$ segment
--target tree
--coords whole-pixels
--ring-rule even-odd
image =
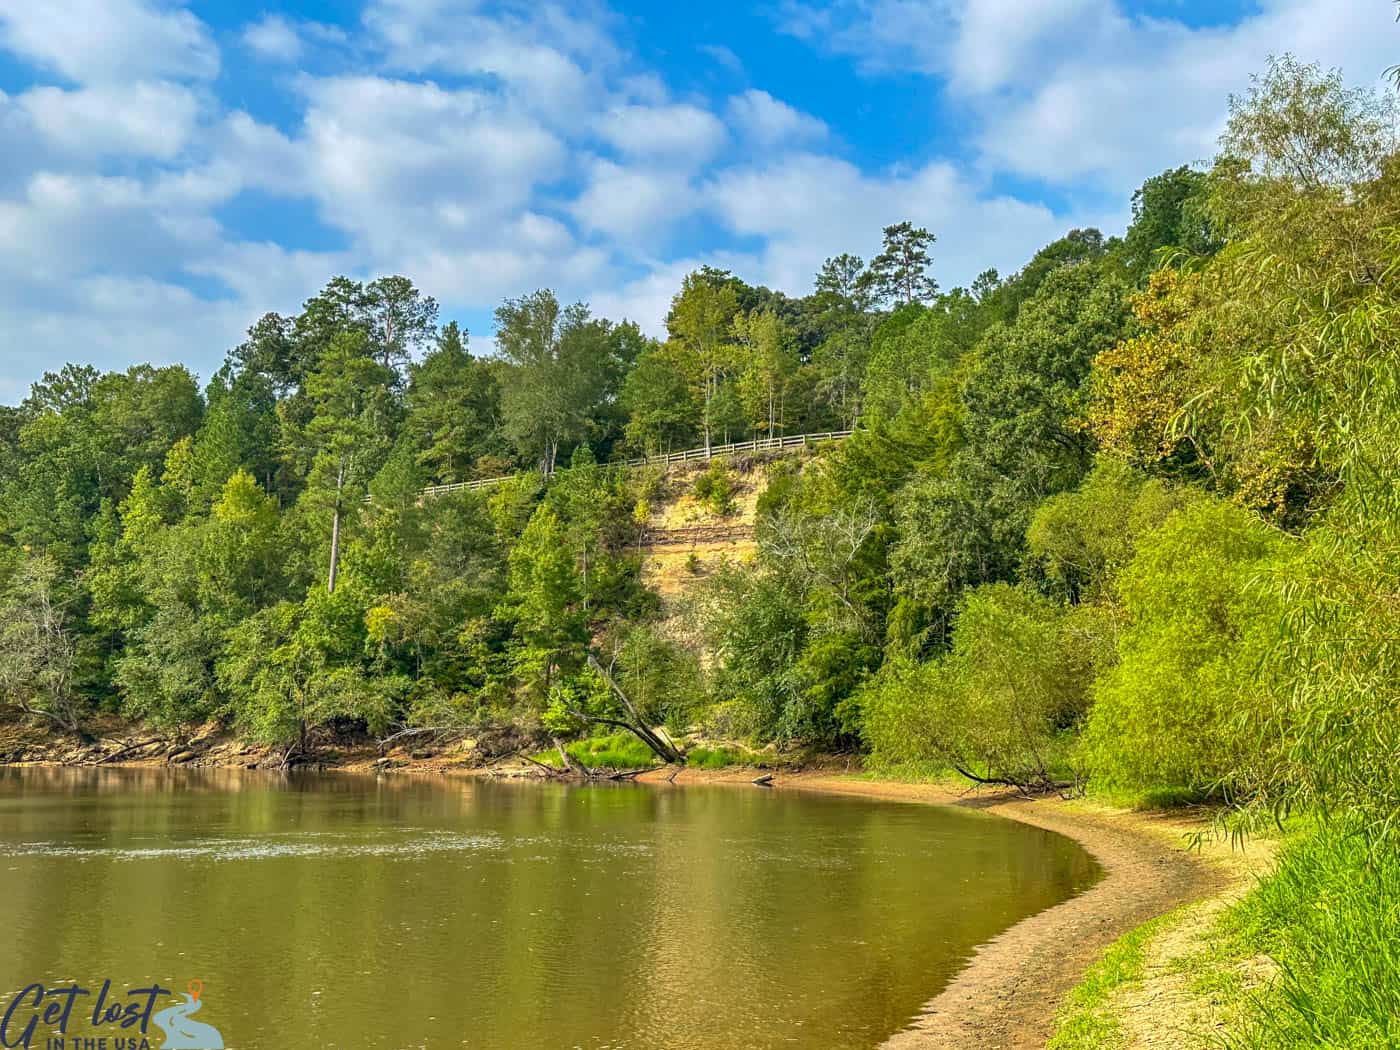
[[[466,479],[472,463],[480,456],[501,450],[496,433],[500,424],[500,391],[491,370],[467,351],[467,337],[454,320],[442,329],[436,347],[420,363],[410,367],[410,381],[406,396],[405,428],[417,449],[417,462],[426,468],[434,484]]]
[[[702,431],[705,448],[709,451],[719,414],[716,409],[722,383],[734,368],[734,348],[730,338],[734,317],[739,311],[738,299],[732,284],[717,282],[705,273],[698,271],[686,276],[680,292],[673,298],[667,324],[672,341],[676,344],[676,357],[686,362],[687,370],[698,391],[702,409]]]
[[[815,296],[822,310],[861,313],[870,307],[868,283],[862,279],[864,264],[860,256],[844,253],[825,260],[815,278]]]
[[[331,522],[327,591],[334,593],[338,572],[343,518],[347,507],[347,494],[372,476],[387,450],[395,410],[389,391],[391,373],[368,354],[368,338],[362,331],[349,329],[334,337],[307,381],[307,394],[313,414],[299,435],[303,453],[309,455],[308,494],[302,498],[317,508],[330,510]]]
[[[382,366],[398,375],[407,365],[413,352],[432,339],[437,331],[438,303],[431,297],[422,295],[408,278],[396,275],[378,278],[365,286],[363,304],[368,329]]]
[[[1271,590],[1258,579],[1282,548],[1282,538],[1242,509],[1202,497],[1169,518],[1161,528],[1139,542],[1136,555],[1119,576],[1118,585],[1129,619],[1119,643],[1117,664],[1098,685],[1084,740],[1090,773],[1109,786],[1140,788],[1163,785],[1204,794],[1232,789],[1256,748],[1264,745],[1259,732],[1270,701],[1257,670],[1265,666],[1276,616]]]
[[[0,698],[25,714],[47,718],[68,731],[77,731],[84,704],[73,688],[76,658],[76,643],[71,606],[73,599],[62,577],[62,569],[55,559],[43,555],[23,558],[0,593]]]
[[[1093,636],[1045,597],[1002,583],[970,590],[960,602],[952,650],[944,658],[922,665],[895,662],[866,690],[862,699],[869,741],[878,760],[891,764],[932,762],[948,766],[974,782],[1004,784],[1027,790],[1047,790],[1066,786],[1068,768],[1057,750],[1057,737],[1080,720],[1088,706],[1088,687],[1094,676],[1095,648]]]
[[[642,452],[651,454],[684,447],[693,437],[700,412],[693,389],[679,355],[678,345],[672,342],[653,346],[643,352],[627,375],[621,390],[621,403],[627,412],[626,439]]]
[[[1124,238],[1122,251],[1125,265],[1135,280],[1142,281],[1158,264],[1163,249],[1179,249],[1197,257],[1213,255],[1224,245],[1215,235],[1207,212],[1208,176],[1185,166],[1180,166],[1148,179],[1134,194],[1132,200],[1133,220]]]
[[[931,264],[929,249],[937,238],[933,234],[906,221],[885,227],[883,231],[883,247],[881,253],[872,259],[861,281],[862,288],[875,302],[908,304],[930,301],[937,293],[937,283],[927,272]]]
[[[769,309],[735,315],[733,326],[739,371],[740,392],[746,414],[755,421],[764,420],[765,436],[772,438],[783,430],[785,398],[790,381],[797,367],[790,332],[780,318]]]
[[[576,672],[583,662],[587,638],[586,623],[574,554],[570,547],[564,525],[553,509],[546,505],[538,508],[509,556],[509,587],[500,613],[515,625],[512,660],[516,674],[537,698],[546,699],[561,674]]]
[[[586,439],[595,412],[615,393],[620,377],[619,357],[625,348],[631,350],[630,333],[605,321],[591,319],[587,306],[579,302],[562,309],[552,291],[542,290],[521,298],[508,300],[496,310],[496,343],[502,360],[510,366],[509,376],[501,381],[502,429],[523,457],[535,461],[546,475],[553,472],[561,450]]]

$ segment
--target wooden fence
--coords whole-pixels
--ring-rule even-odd
[[[842,430],[807,434],[758,439],[634,458],[624,462],[629,467],[657,464],[667,465],[749,452],[781,451],[807,447],[820,443],[843,439],[851,435],[853,430]],[[424,498],[491,487],[518,475],[508,474],[500,476],[431,486],[421,490],[420,495]]]

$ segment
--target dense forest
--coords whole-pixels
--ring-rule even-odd
[[[21,406],[0,411],[0,702],[68,729],[103,711],[168,728],[220,720],[250,738],[298,749],[311,729],[513,724],[567,739],[619,722],[705,728],[723,739],[864,752],[887,769],[941,769],[1024,787],[1076,787],[1143,799],[1228,799],[1242,828],[1258,815],[1305,812],[1327,816],[1255,907],[1293,994],[1265,1024],[1274,1040],[1302,1045],[1390,1045],[1400,1034],[1394,918],[1400,802],[1400,366],[1400,181],[1391,98],[1284,57],[1236,99],[1214,163],[1162,172],[1137,190],[1124,236],[1074,229],[1006,278],[990,269],[966,289],[937,286],[935,237],[911,222],[887,227],[879,256],[829,258],[809,295],[796,299],[711,268],[690,274],[674,297],[662,341],[539,291],[500,305],[493,354],[480,357],[407,278],[334,279],[294,317],[263,316],[203,390],[182,366],[104,374],[73,364],[42,378]],[[715,572],[676,618],[640,580],[637,535],[666,482],[661,471],[615,465],[645,452],[839,427],[857,433],[811,458],[774,461],[759,509],[757,559]],[[509,483],[423,502],[422,486],[514,472]],[[727,469],[718,461],[701,480],[722,499]]]

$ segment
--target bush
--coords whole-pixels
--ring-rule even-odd
[[[726,465],[720,459],[712,460],[707,470],[698,476],[694,484],[694,496],[715,515],[724,516],[732,514],[734,510],[734,482]]]
[[[1030,786],[1048,786],[1064,776],[1064,734],[1082,719],[1102,637],[1099,623],[1086,614],[1066,610],[1040,595],[1005,584],[990,584],[968,592],[959,607],[952,651],[945,658],[924,664],[892,662],[861,695],[866,736],[878,764],[899,765],[939,761],[970,777]]]
[[[1085,734],[1084,755],[1091,775],[1109,789],[1181,788],[1202,795],[1232,789],[1258,757],[1262,737],[1260,726],[1267,709],[1267,685],[1262,676],[1277,619],[1275,598],[1264,572],[1282,548],[1282,538],[1247,511],[1216,500],[1202,499],[1168,519],[1161,529],[1146,536],[1117,581],[1129,622],[1118,643],[1119,663],[1094,686],[1094,703]]]

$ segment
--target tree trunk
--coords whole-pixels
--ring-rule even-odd
[[[647,745],[655,755],[667,763],[684,764],[684,755],[649,727],[631,700],[621,688],[608,670],[603,667],[593,654],[589,652],[588,663],[605,681],[611,690],[618,698],[630,717],[630,722],[598,718],[592,720],[630,731]]]
[[[337,483],[332,528],[330,559],[327,588],[329,594],[334,594],[337,578],[342,506],[342,497],[345,471],[343,458],[337,472]]]

